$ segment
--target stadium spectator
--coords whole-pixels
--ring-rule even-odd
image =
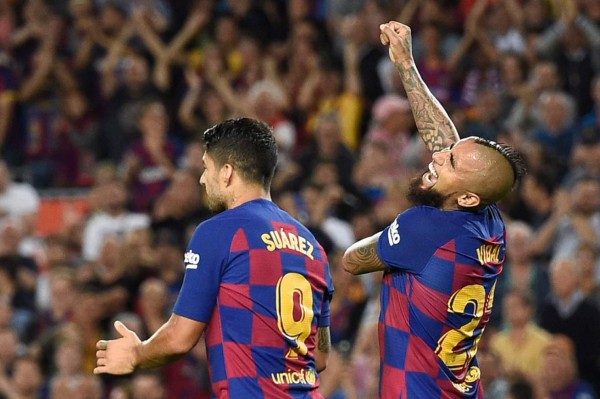
[[[142,372],[135,375],[132,380],[132,399],[167,399],[163,381],[159,374],[151,372]]]
[[[73,309],[76,304],[76,280],[75,271],[68,267],[64,266],[61,268],[56,268],[48,272],[47,286],[48,294],[48,302],[45,307],[40,309],[38,315],[37,323],[38,335],[53,327],[69,321],[73,313]]]
[[[12,164],[18,164],[24,160],[20,159],[23,152],[18,150],[19,142],[18,134],[16,134],[18,118],[16,114],[18,104],[17,100],[18,86],[17,73],[14,62],[8,49],[8,45],[14,28],[14,17],[12,8],[7,4],[3,3],[0,7],[0,117],[0,157],[5,158]],[[13,151],[8,151],[10,147]]]
[[[97,157],[96,150],[98,143],[98,122],[91,113],[90,106],[87,97],[77,88],[62,93],[60,100],[61,104],[61,110],[55,133],[57,142],[53,155],[56,171],[54,178],[54,185],[58,187],[89,186],[93,183],[94,171]]]
[[[120,162],[126,151],[136,138],[141,106],[153,98],[159,98],[161,92],[153,81],[151,67],[149,62],[141,53],[129,52],[122,56],[123,49],[130,33],[124,31],[121,37],[113,43],[103,64],[101,82],[102,92],[106,102],[105,107],[105,115],[102,121],[100,134],[106,139],[100,141],[98,150],[100,159],[107,159],[115,163]]]
[[[478,355],[479,362],[482,374],[481,377],[484,388],[485,386],[486,398],[495,399],[505,399],[510,388],[509,382],[506,378],[501,357],[492,350],[483,349]]]
[[[221,96],[212,88],[207,86],[204,79],[197,71],[192,68],[187,68],[185,72],[185,76],[188,88],[178,110],[178,118],[185,131],[194,137],[220,121],[226,119],[231,116],[231,112]]]
[[[25,225],[27,233],[33,233],[37,219],[40,203],[39,195],[33,186],[25,182],[18,183],[12,179],[11,172],[7,164],[4,160],[0,159],[0,218],[7,216],[19,218]]]
[[[545,92],[540,95],[534,106],[534,114],[536,123],[531,134],[532,139],[541,143],[558,165],[560,169],[560,174],[562,178],[566,170],[573,146],[575,142],[577,133],[575,129],[576,115],[576,110],[574,100],[569,94],[560,91],[556,92]]]
[[[334,113],[338,115],[343,142],[352,150],[356,151],[361,139],[360,129],[363,106],[359,69],[358,46],[350,40],[344,40],[342,62],[332,57],[322,59],[319,65],[314,60],[308,75],[304,77],[304,82],[300,90],[298,101],[298,105],[301,111],[307,115],[307,128],[308,132],[314,132],[316,123],[321,115]]]
[[[559,187],[557,175],[550,170],[530,170],[528,174],[524,177],[519,195],[521,203],[514,208],[510,214],[516,219],[527,223],[535,230],[536,236],[539,231],[540,226],[544,224],[554,212],[560,201],[564,204],[564,197],[561,191],[556,192]],[[531,160],[527,164],[532,165]]]
[[[600,373],[598,360],[600,356],[600,342],[593,338],[600,334],[600,311],[590,302],[586,299],[581,287],[581,267],[573,259],[565,258],[553,260],[550,269],[552,295],[543,305],[540,321],[540,326],[553,334],[564,334],[572,340],[577,368],[580,372],[581,378],[595,385],[600,384]]]
[[[527,376],[534,379],[542,369],[542,361],[543,353],[550,340],[550,334],[536,325],[533,318],[535,312],[536,304],[532,296],[526,291],[514,289],[505,294],[502,304],[506,328],[492,336],[489,342],[490,349],[496,353],[502,365],[507,377]]]
[[[362,148],[368,148],[372,146],[385,148],[385,155],[388,159],[384,163],[385,167],[380,173],[387,174],[396,179],[410,172],[407,167],[407,153],[411,144],[411,139],[415,126],[410,107],[406,99],[397,95],[388,95],[377,99],[372,108],[372,117],[373,126],[367,131]]]
[[[590,21],[586,15],[579,13],[576,2],[563,2],[559,18],[543,32],[536,44],[536,49],[542,58],[551,60],[557,65],[559,73],[562,78],[565,91],[574,97],[577,115],[581,116],[591,111],[592,103],[589,90],[594,76],[600,69],[600,28]]]
[[[95,261],[99,256],[102,244],[107,237],[114,236],[123,236],[130,231],[147,228],[150,226],[150,217],[146,214],[130,212],[127,208],[127,199],[128,193],[124,184],[119,181],[113,181],[100,188],[101,192],[99,194],[101,198],[99,202],[103,208],[100,212],[88,219],[86,223],[82,241],[82,256],[87,261]]]
[[[197,189],[197,183],[200,176],[190,169],[178,169],[174,173],[166,190],[156,199],[152,212],[152,229],[155,231],[159,229],[170,229],[173,233],[181,236],[188,226],[208,217],[210,213],[205,204],[205,197],[202,192]]]
[[[536,390],[539,395],[552,399],[571,398],[589,398],[593,399],[597,398],[594,388],[588,383],[579,379],[578,367],[578,363],[576,359],[576,350],[573,342],[568,336],[558,334],[553,336],[544,353],[543,361],[544,367]]]
[[[166,108],[160,100],[150,99],[140,104],[137,116],[137,127],[141,134],[141,138],[135,141],[128,147],[124,156],[124,181],[132,193],[132,208],[139,212],[149,212],[154,202],[165,190],[175,171],[183,151],[181,144],[170,132],[169,119]]]
[[[554,208],[552,214],[538,231],[535,239],[532,244],[534,253],[539,255],[549,253],[558,258],[573,257],[579,245],[586,243],[596,247],[600,241],[600,181],[588,176],[583,176],[572,186],[570,195],[566,192],[566,188],[557,195],[554,202]]]
[[[139,265],[130,260],[138,260],[131,256],[132,250],[127,236],[120,238],[109,236],[104,239],[101,246],[100,253],[96,261],[84,265],[79,268],[77,278],[77,283],[97,290],[98,294],[97,300],[104,311],[119,312],[131,309],[141,279]]]
[[[36,314],[35,301],[37,284],[36,280],[39,272],[39,266],[31,256],[24,256],[19,253],[19,247],[23,237],[23,231],[22,224],[19,219],[4,218],[0,224],[0,297],[13,307],[13,316],[11,322],[24,342],[29,342],[31,338],[31,332]]]
[[[528,310],[533,312],[530,316],[532,321],[538,321],[540,312],[540,306],[545,300],[550,290],[550,284],[546,264],[534,258],[531,246],[535,231],[528,225],[520,221],[513,221],[507,224],[507,243],[505,268],[503,272],[503,277],[498,281],[495,292],[495,301],[504,302],[504,295],[514,291],[525,293],[531,296]],[[492,318],[496,325],[498,321],[503,321],[506,307],[502,306],[501,309],[496,309]]]
[[[14,370],[18,357],[23,355],[24,349],[23,343],[21,342],[17,333],[12,327],[4,327],[0,329],[0,362],[2,366],[0,373],[3,377],[7,377],[11,375]]]
[[[593,126],[597,128],[600,127],[600,73],[594,77],[594,78],[590,86],[590,92],[593,103],[592,107],[587,114],[581,117],[579,124],[583,127],[582,128]]]
[[[600,179],[600,166],[597,160],[600,155],[600,125],[596,126],[593,125],[585,127],[580,130],[572,151],[570,162],[570,169],[563,180],[563,185],[570,188],[580,179],[585,176],[591,176],[597,180]]]
[[[53,379],[70,378],[74,380],[83,377],[84,371],[84,352],[81,341],[75,340],[65,340],[59,343],[54,354],[54,364],[56,368],[52,373]]]
[[[349,146],[344,143],[342,134],[340,117],[337,113],[321,114],[316,122],[315,128],[312,139],[299,156],[297,160],[297,165],[289,167],[276,174],[274,183],[276,189],[290,188],[297,191],[312,176],[317,165],[323,161],[335,163],[336,170],[340,185],[346,190],[352,191],[352,171],[354,167],[355,157]],[[286,185],[288,182],[291,186]]]
[[[49,399],[72,398],[104,399],[105,391],[103,381],[98,376],[90,375],[83,375],[75,379],[69,376],[61,376],[52,380],[49,389]]]
[[[522,54],[512,52],[503,53],[500,63],[500,71],[502,83],[503,102],[502,105],[502,115],[506,118],[526,88],[526,80],[528,73],[528,66],[526,60]],[[506,126],[501,127],[506,128]]]
[[[432,23],[427,23],[419,29],[419,34],[415,38],[415,58],[418,67],[425,82],[439,101],[444,104],[449,104],[452,97],[452,75],[455,71],[451,70],[456,65],[451,65],[448,61],[448,55],[444,51],[444,38],[448,32],[444,32],[439,25]]]
[[[44,377],[36,359],[26,355],[18,356],[13,365],[13,369],[10,377],[7,377],[4,373],[0,373],[0,392],[8,398],[38,399],[42,399],[42,389],[44,385]]]
[[[535,125],[533,109],[535,103],[542,93],[556,91],[560,89],[561,85],[561,78],[557,66],[553,63],[549,61],[540,61],[529,67],[531,71],[526,80],[525,85],[521,91],[519,97],[512,108],[508,116],[506,123],[506,128],[514,132],[515,134],[528,136]]]
[[[580,265],[582,273],[582,288],[588,300],[596,306],[596,308],[600,310],[600,287],[598,275],[599,275],[600,271],[596,266],[598,262],[598,252],[596,248],[590,245],[583,244],[577,249],[576,256],[576,262]]]

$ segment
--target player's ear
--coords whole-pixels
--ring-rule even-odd
[[[229,185],[231,178],[233,174],[233,167],[230,163],[225,163],[221,169],[221,177],[226,185]]]
[[[480,197],[477,194],[469,192],[467,192],[457,197],[457,202],[460,207],[467,208],[476,207],[480,205],[481,201]]]

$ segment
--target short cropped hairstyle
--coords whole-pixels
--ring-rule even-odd
[[[495,150],[501,154],[509,163],[513,171],[513,177],[514,181],[513,186],[514,187],[518,184],[526,172],[525,163],[520,153],[507,144],[499,143],[489,140],[478,137],[474,138],[476,143],[484,145]]]
[[[203,136],[206,153],[210,155],[219,167],[230,163],[246,182],[261,184],[264,188],[269,189],[277,162],[277,145],[271,128],[266,124],[260,121],[248,118],[226,120],[206,130]]]

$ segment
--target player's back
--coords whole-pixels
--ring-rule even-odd
[[[207,330],[206,337],[213,387],[217,397],[270,398],[289,398],[320,397],[316,390],[318,379],[313,352],[316,346],[316,334],[318,326],[329,326],[329,300],[333,290],[326,256],[319,244],[306,228],[270,201],[256,200],[220,214],[210,220],[209,224],[215,232],[214,251],[226,252],[221,269],[219,293]]]
[[[382,312],[380,320],[382,347],[382,398],[442,397],[475,398],[481,395],[479,384],[479,369],[474,358],[479,340],[491,313],[495,283],[504,259],[504,226],[496,207],[490,207],[479,213],[441,211],[434,208],[421,207],[413,209],[399,216],[396,222],[384,232],[391,240],[380,239],[379,252],[383,260],[392,266],[392,271],[385,275],[382,290]]]

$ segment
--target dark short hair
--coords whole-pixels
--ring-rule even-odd
[[[271,128],[263,122],[248,118],[226,120],[206,130],[203,135],[204,143],[206,151],[216,162],[220,166],[228,163],[234,166],[243,179],[248,182],[260,184],[267,189],[270,187],[271,182],[277,162],[277,145]]]

